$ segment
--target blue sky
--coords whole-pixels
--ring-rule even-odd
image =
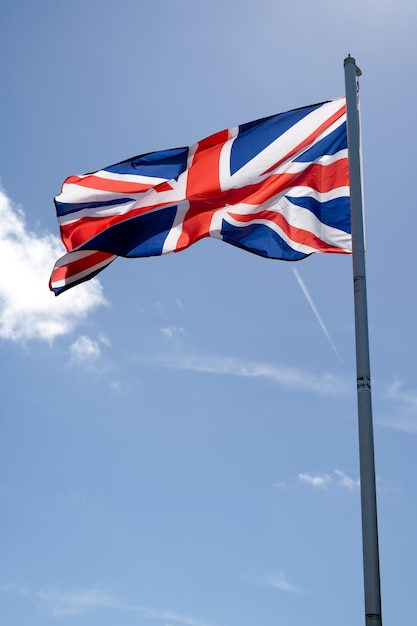
[[[408,621],[417,578],[416,501],[417,399],[415,333],[417,302],[413,281],[416,218],[412,190],[415,162],[417,92],[415,78],[417,5],[410,0],[358,2],[298,1],[282,6],[272,0],[200,2],[196,0],[29,2],[17,0],[2,7],[0,25],[2,96],[0,168],[0,343],[2,355],[0,490],[2,505],[0,551],[0,618],[8,626],[187,626],[320,625],[364,623],[351,258],[319,254],[295,265],[261,259],[215,240],[205,240],[178,255],[140,260],[119,259],[95,279],[56,298],[47,290],[51,267],[62,252],[52,199],[68,175],[95,170],[139,153],[190,144],[218,130],[264,116],[344,95],[343,59],[350,53],[364,72],[361,81],[369,311],[384,625]]]

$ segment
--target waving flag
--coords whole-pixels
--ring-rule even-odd
[[[117,257],[146,257],[181,251],[204,237],[214,237],[264,257],[293,261],[301,259],[315,252],[351,253],[349,185],[345,99],[341,98],[275,115],[216,133],[190,147],[154,152],[132,158],[94,173],[67,177],[55,202],[62,240],[68,251],[54,266],[49,286],[56,294],[93,277]]]

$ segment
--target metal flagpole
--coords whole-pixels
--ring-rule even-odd
[[[357,79],[361,74],[354,58],[349,55],[344,61],[347,114],[347,133],[348,137],[352,241],[356,351],[360,470],[362,525],[363,559],[366,626],[382,626],[379,556],[377,516],[375,469],[371,390],[366,283],[364,235],[362,201],[360,154],[360,137],[359,116],[357,102]]]

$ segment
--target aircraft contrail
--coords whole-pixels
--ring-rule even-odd
[[[293,268],[293,271],[298,282],[320,325],[331,346],[341,364],[343,362],[331,337],[322,319],[321,318],[317,309],[297,269]]]

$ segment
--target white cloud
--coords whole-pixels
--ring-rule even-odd
[[[270,577],[267,581],[268,584],[276,589],[283,591],[294,593],[301,593],[300,589],[294,585],[288,582],[282,572],[278,575],[275,575]]]
[[[2,584],[0,588],[0,593],[24,596],[33,601],[39,610],[55,617],[78,615],[92,609],[111,608],[118,611],[138,613],[150,620],[162,620],[166,623],[173,623],[188,626],[211,626],[208,622],[192,616],[164,609],[130,604],[118,597],[109,589],[97,587],[82,589],[64,589],[53,585],[35,588],[24,585],[10,584]]]
[[[117,607],[118,601],[109,590],[97,588],[81,590],[62,590],[54,586],[44,587],[36,589],[25,585],[7,584],[0,587],[2,593],[25,596],[34,601],[37,607],[41,610],[54,616],[73,615],[80,614],[91,608],[110,607]]]
[[[413,390],[408,390],[404,388],[404,383],[397,378],[393,383],[388,386],[385,392],[386,398],[392,402],[392,408],[389,413],[382,416],[378,421],[387,427],[409,433],[417,433],[417,391]],[[385,402],[383,412],[387,411],[387,405]]]
[[[82,613],[89,609],[96,608],[111,607],[115,607],[119,604],[117,600],[108,590],[100,589],[91,589],[74,591],[61,591],[54,588],[44,588],[36,592],[36,598],[42,609],[55,616],[74,615]]]
[[[16,341],[25,341],[31,339],[39,339],[51,342],[57,337],[69,332],[93,309],[106,303],[100,283],[94,279],[55,298],[48,286],[49,277],[54,263],[65,252],[59,238],[49,233],[39,234],[29,231],[26,226],[24,213],[9,200],[4,191],[0,187],[0,264],[2,268],[0,275],[0,338]]]
[[[322,488],[327,489],[334,479],[328,474],[318,474],[298,473],[298,479],[314,488]],[[360,486],[360,480],[355,480],[348,476],[343,470],[335,469],[333,473],[336,475],[337,479],[336,486],[339,487],[351,490]]]
[[[27,585],[7,583],[0,586],[0,592],[7,594],[12,594],[24,596],[29,596],[32,592],[31,588]]]
[[[285,489],[289,486],[288,485],[285,481],[279,481],[281,482],[276,482],[273,484],[273,488],[280,489]]]
[[[299,479],[307,484],[311,485],[316,488],[326,488],[331,480],[330,476],[326,474],[318,475],[304,474],[306,473],[299,473],[298,476]]]
[[[116,393],[121,393],[119,394],[131,392],[133,388],[129,383],[123,380],[112,380],[110,383],[110,387],[113,392]]]
[[[289,582],[286,577],[282,571],[278,574],[273,574],[265,576],[250,576],[249,578],[251,582],[260,585],[271,587],[278,590],[287,592],[292,593],[302,593],[301,589],[295,585]]]
[[[417,411],[417,391],[409,391],[405,390],[403,382],[398,379],[396,379],[392,384],[388,386],[386,394],[388,398],[392,400],[401,402],[406,408],[412,410]]]
[[[164,308],[162,302],[158,300],[153,303],[153,308],[156,314],[159,315],[163,315],[164,311]]]
[[[338,477],[339,478],[338,485],[345,488],[350,489],[358,488],[360,485],[360,480],[355,480],[348,476],[344,471],[336,469],[334,472]]]
[[[102,355],[102,346],[108,347],[111,345],[109,339],[104,334],[100,334],[98,340],[93,339],[84,335],[80,335],[71,345],[69,349],[71,357],[71,362],[74,364],[79,364],[83,363],[91,366],[92,365],[98,362],[98,361]]]
[[[140,606],[133,606],[128,609],[139,612],[140,613],[149,619],[170,621],[187,626],[210,626],[208,622],[202,620],[189,615],[182,614],[166,610]]]
[[[171,327],[160,328],[161,332],[166,336],[170,338],[171,338],[175,335],[182,334],[184,334],[184,330],[182,327],[170,326]]]
[[[69,348],[71,356],[72,361],[77,363],[88,362],[92,362],[97,360],[101,355],[101,348],[99,342],[88,337],[84,335],[80,335],[76,340]]]
[[[291,367],[241,360],[231,357],[171,356],[163,356],[161,360],[165,366],[184,370],[245,377],[257,377],[269,379],[288,389],[308,391],[326,395],[339,395],[347,391],[347,382],[343,379],[330,374],[324,375],[314,375]]]
[[[99,340],[104,346],[109,347],[111,346],[111,342],[109,338],[103,333],[100,333],[99,336]]]

